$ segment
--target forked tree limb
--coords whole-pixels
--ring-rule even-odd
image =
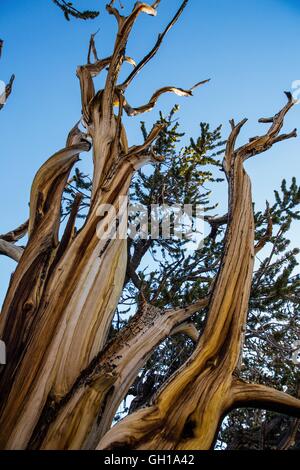
[[[138,156],[144,154],[159,136],[166,126],[163,124],[158,124],[152,127],[152,129],[147,137],[147,138],[143,144],[137,146],[133,146],[128,149],[128,153],[123,157],[125,158],[129,158],[134,155]]]
[[[119,337],[117,345],[106,344],[113,317],[123,286],[126,272],[127,244],[125,239],[117,237],[106,240],[98,234],[107,224],[107,218],[100,212],[103,205],[115,208],[117,219],[123,215],[120,199],[127,196],[133,174],[147,159],[154,158],[152,144],[161,129],[155,128],[146,143],[129,149],[125,130],[122,123],[124,98],[117,87],[119,72],[126,58],[125,49],[130,32],[140,13],[156,14],[157,1],[151,5],[137,2],[128,18],[113,12],[119,21],[119,28],[113,52],[110,58],[99,60],[93,38],[90,45],[89,63],[92,53],[96,62],[78,68],[82,101],[82,122],[87,130],[85,135],[75,126],[68,136],[66,147],[49,159],[38,171],[32,185],[30,203],[29,240],[9,287],[0,320],[0,336],[7,343],[8,363],[0,375],[0,448],[23,449],[35,442],[46,448],[60,435],[54,431],[68,425],[65,436],[58,444],[59,448],[70,448],[78,443],[97,442],[97,435],[110,428],[114,412],[144,362],[155,346],[177,325],[183,322],[200,306],[163,313],[148,308],[142,318],[136,317],[126,331],[131,348]],[[79,154],[90,150],[92,140],[94,169],[92,199],[88,216],[82,228],[73,237],[73,229],[78,203],[74,207],[63,238],[59,240],[61,197],[73,165],[79,158]],[[96,91],[93,78],[108,66],[108,72],[104,89]],[[110,349],[112,355],[113,372],[110,378],[110,363],[94,361],[105,356]],[[100,430],[96,418],[100,413],[98,406],[102,399],[107,403],[102,411],[102,425]],[[52,423],[48,423],[49,416],[59,403],[58,412]],[[89,387],[84,377],[90,373],[90,383],[96,384],[96,389]],[[113,113],[117,98],[119,102],[118,114]],[[112,388],[114,379],[119,381],[120,387]],[[42,422],[43,426],[35,432],[37,424]],[[142,331],[150,338],[145,342]],[[136,325],[135,335],[129,330]],[[112,392],[108,400],[107,391]],[[152,323],[153,314],[157,321]],[[113,1],[107,9],[113,8]]]
[[[27,219],[27,221],[15,229],[5,234],[1,235],[0,234],[0,239],[4,240],[8,242],[16,242],[21,239],[27,234],[29,221]]]
[[[297,136],[297,129],[294,129],[291,133],[279,135],[283,125],[285,116],[291,108],[295,105],[296,101],[290,92],[285,92],[288,102],[273,118],[263,119],[258,120],[263,123],[268,122],[272,122],[271,126],[267,133],[261,136],[250,139],[249,143],[237,149],[236,152],[238,154],[245,160],[251,157],[264,152],[271,148],[274,144],[279,142],[283,140],[289,139]]]
[[[119,27],[120,27],[122,19],[124,19],[124,16],[122,16],[117,8],[113,6],[115,2],[115,0],[112,0],[108,5],[107,3],[106,8],[109,14],[115,17],[117,21]]]
[[[139,62],[131,73],[125,81],[120,86],[121,89],[124,90],[130,85],[132,81],[156,54],[161,46],[165,36],[171,29],[179,19],[185,8],[187,6],[188,0],[184,0],[181,6],[171,21],[167,26],[163,32],[159,34],[157,41],[152,50]],[[159,2],[156,2],[152,7],[156,8]]]
[[[119,74],[125,52],[128,39],[134,25],[138,17],[142,12],[155,17],[157,13],[156,8],[146,3],[141,2],[137,2],[134,7],[130,15],[126,17],[121,16],[116,8],[113,7],[111,3],[107,5],[107,11],[115,16],[118,22],[118,33],[115,44],[111,62],[109,68],[104,90],[103,109],[103,113],[108,113],[112,118],[113,110],[111,100],[115,87],[116,87]]]
[[[91,64],[91,54],[93,54],[95,63],[96,62],[99,61],[99,60],[95,43],[95,37],[97,33],[98,32],[91,34],[89,46],[87,60],[87,64]]]
[[[131,107],[125,99],[124,105],[124,109],[128,116],[135,116],[147,112],[151,111],[155,106],[160,96],[166,93],[173,93],[179,96],[184,97],[193,96],[193,90],[207,83],[211,80],[207,79],[200,82],[195,85],[191,88],[187,90],[171,86],[162,88],[158,90],[153,94],[148,103],[139,107],[135,108]]]
[[[243,166],[245,158],[264,151],[277,141],[286,113],[294,104],[288,95],[288,103],[275,117],[270,130],[265,136],[251,140],[251,143],[236,150],[234,145],[246,119],[237,124],[231,121],[232,130],[228,139],[223,166],[229,183],[229,211],[223,258],[212,292],[205,327],[191,359],[174,375],[154,398],[150,406],[127,417],[108,432],[99,443],[98,449],[132,448],[130,449],[200,450],[209,449],[213,444],[222,418],[232,406],[232,389],[243,343],[243,336],[247,315],[252,281],[254,261],[254,220],[250,179]],[[274,392],[278,401],[299,406],[299,401]],[[263,402],[272,401],[264,388]]]

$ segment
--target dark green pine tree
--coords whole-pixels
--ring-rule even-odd
[[[70,17],[85,20],[91,19],[95,19],[99,14],[99,12],[97,11],[86,10],[82,11],[78,10],[74,5],[73,2],[68,2],[64,0],[52,0],[53,3],[61,9],[67,21],[70,21]]]

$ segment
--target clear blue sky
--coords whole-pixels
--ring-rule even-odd
[[[196,91],[194,98],[188,99],[167,95],[160,100],[157,110],[144,117],[149,124],[156,120],[158,110],[168,111],[174,103],[181,104],[180,116],[183,129],[191,136],[196,136],[200,120],[210,122],[213,127],[223,123],[224,138],[228,132],[228,119],[248,117],[249,121],[240,138],[244,139],[262,132],[263,126],[257,124],[257,119],[277,112],[284,102],[283,91],[291,89],[292,82],[300,79],[300,0],[191,0],[179,23],[169,35],[156,58],[152,61],[131,86],[128,96],[129,102],[136,106],[144,103],[157,88],[166,85],[188,87],[202,79],[211,78],[210,84]],[[63,147],[67,133],[80,116],[79,86],[75,74],[76,66],[85,62],[89,35],[100,28],[97,38],[99,55],[106,56],[110,52],[115,29],[115,21],[105,13],[105,0],[74,0],[75,6],[101,10],[99,19],[85,22],[77,20],[66,22],[61,12],[48,0],[1,0],[0,37],[5,40],[4,56],[0,63],[0,80],[7,80],[12,72],[16,74],[15,87],[8,103],[0,114],[1,131],[0,150],[1,159],[0,192],[1,233],[14,228],[27,218],[30,186],[35,173],[41,164],[53,153]],[[251,160],[247,166],[253,180],[254,200],[261,204],[267,199],[271,200],[274,187],[278,187],[283,177],[289,178],[300,173],[299,139],[282,143],[268,153]],[[180,4],[181,0],[162,0],[157,18],[141,16],[135,28],[133,37],[128,46],[128,54],[137,60],[153,45],[159,32],[172,16]],[[15,264],[1,256],[0,261],[0,301],[7,287],[9,276]],[[132,144],[141,139],[138,129],[140,118],[127,120],[128,137]],[[285,122],[288,131],[299,125],[300,105],[294,108]],[[83,165],[86,171],[91,171],[89,157],[84,157]],[[133,6],[133,0],[121,0],[125,6]],[[293,241],[297,244],[298,232],[294,230]]]

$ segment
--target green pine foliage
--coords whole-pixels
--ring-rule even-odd
[[[84,20],[94,19],[99,16],[99,12],[97,11],[92,11],[88,10],[80,11],[76,8],[74,7],[73,2],[68,2],[64,0],[52,0],[55,5],[59,7],[62,11],[66,20],[69,21],[71,17]]]

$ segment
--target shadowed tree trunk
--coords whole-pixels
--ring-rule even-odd
[[[127,42],[135,22],[141,13],[156,15],[160,0],[151,5],[137,2],[129,16],[121,16],[111,0],[106,9],[117,19],[118,31],[112,57],[98,59],[93,35],[90,42],[87,64],[77,69],[81,89],[83,133],[77,125],[70,132],[65,147],[50,158],[36,174],[31,189],[29,223],[8,234],[0,236],[0,251],[17,260],[18,265],[9,285],[0,320],[0,338],[7,346],[7,364],[0,369],[0,447],[7,449],[103,449],[119,447],[138,449],[207,449],[212,446],[222,418],[230,409],[240,406],[252,406],[283,411],[296,417],[300,416],[300,401],[283,393],[262,386],[247,384],[238,379],[238,367],[247,315],[255,252],[263,247],[264,240],[254,247],[254,223],[250,180],[244,169],[244,160],[270,148],[274,143],[295,136],[296,132],[280,134],[285,116],[294,103],[290,94],[286,106],[273,118],[261,120],[272,125],[266,134],[237,149],[234,145],[245,120],[236,125],[232,120],[232,131],[227,144],[224,168],[229,183],[229,206],[226,241],[221,266],[209,298],[205,298],[183,309],[173,310],[159,309],[142,300],[137,313],[125,328],[108,343],[108,337],[114,313],[122,291],[126,273],[127,243],[124,237],[98,237],[103,232],[113,233],[113,222],[106,208],[113,207],[122,231],[127,224],[122,197],[127,196],[133,173],[144,164],[151,161],[161,161],[161,156],[154,154],[153,145],[164,126],[156,124],[143,144],[129,147],[122,121],[123,111],[132,116],[151,111],[162,94],[172,92],[180,96],[191,96],[193,89],[206,82],[201,82],[187,90],[172,86],[163,88],[154,93],[147,104],[134,108],[126,101],[125,92],[136,76],[157,52],[166,34],[178,19],[188,2],[185,0],[150,52],[137,65],[125,53]],[[109,431],[115,412],[153,350],[167,337],[178,332],[184,332],[197,343],[193,356],[160,391],[150,406],[131,415]],[[80,231],[75,232],[75,221],[81,198],[76,199],[63,235],[59,240],[62,195],[72,168],[81,154],[92,149],[94,166],[92,196],[88,217]],[[196,328],[189,321],[192,315],[209,304],[209,311],[205,328],[199,340]],[[118,77],[124,61],[128,61],[135,67],[123,84],[118,84]],[[93,79],[108,68],[104,89],[95,91]],[[24,250],[13,245],[28,228],[28,243]]]

